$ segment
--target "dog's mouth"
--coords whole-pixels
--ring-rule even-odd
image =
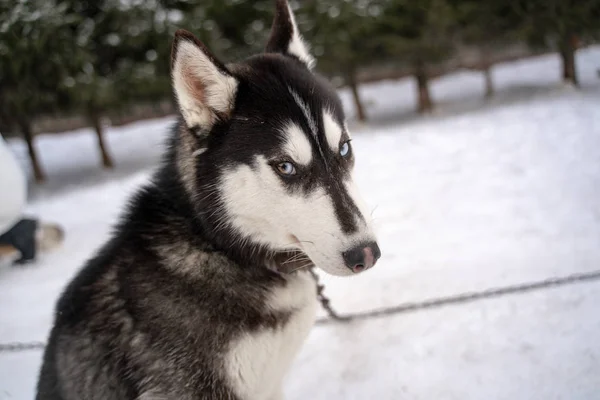
[[[289,251],[277,253],[274,257],[273,261],[276,268],[279,273],[289,274],[299,270],[308,269],[314,267],[315,265],[312,261],[307,254],[300,250],[291,250]]]

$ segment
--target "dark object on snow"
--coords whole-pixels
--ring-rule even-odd
[[[35,219],[22,219],[16,223],[13,227],[0,236],[0,258],[4,255],[12,259],[16,251],[17,257],[15,264],[23,264],[34,261],[37,255],[41,252],[45,252],[54,250],[60,246],[64,240],[64,232],[62,228],[55,224],[47,223],[43,223]]]
[[[21,253],[21,257],[14,262],[20,264],[26,263],[34,260],[36,255],[36,234],[38,226],[38,221],[33,219],[22,219],[6,232],[0,236],[0,245],[12,246]]]

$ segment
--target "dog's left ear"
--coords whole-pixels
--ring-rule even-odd
[[[309,50],[309,46],[305,43],[298,30],[294,15],[289,5],[287,0],[276,0],[276,12],[266,50],[267,53],[280,53],[297,59],[304,64],[311,70],[314,65],[315,61]]]
[[[193,34],[184,30],[177,30],[173,44],[171,60],[171,71],[173,87],[181,113],[186,123],[189,128],[200,128],[204,130],[210,129],[216,121],[227,118],[233,109],[238,85],[238,81],[230,72],[225,65],[218,60]]]

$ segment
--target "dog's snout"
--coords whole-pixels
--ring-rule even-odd
[[[374,266],[378,259],[380,258],[381,254],[380,250],[376,242],[371,242],[366,244],[362,244],[343,253],[343,256],[346,266],[356,273],[361,272]]]

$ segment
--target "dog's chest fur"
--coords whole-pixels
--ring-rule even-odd
[[[93,261],[67,291],[59,305],[60,316],[52,335],[41,383],[43,392],[52,393],[59,386],[67,393],[78,393],[79,399],[127,398],[130,394],[139,399],[192,399],[196,398],[265,400],[280,399],[282,381],[314,321],[317,306],[316,283],[307,270],[280,276],[266,269],[236,266],[222,255],[203,252],[178,241],[163,261],[178,271],[173,274],[170,270],[150,261],[143,263],[137,247],[137,263],[131,264],[134,245],[126,245],[127,250],[115,250],[121,260],[101,270],[99,276],[91,271],[102,259]],[[82,281],[86,274],[94,274],[93,281]],[[195,265],[196,271],[184,269],[184,264]]]
[[[261,329],[254,332],[241,332],[237,338],[233,339],[228,347],[225,358],[225,369],[234,391],[241,399],[276,399],[280,397],[281,385],[284,376],[306,337],[314,321],[317,306],[316,287],[313,279],[308,272],[303,271],[287,278],[288,284],[284,287],[277,288],[273,290],[266,302],[266,306],[276,312],[291,312],[288,320],[279,327]]]

